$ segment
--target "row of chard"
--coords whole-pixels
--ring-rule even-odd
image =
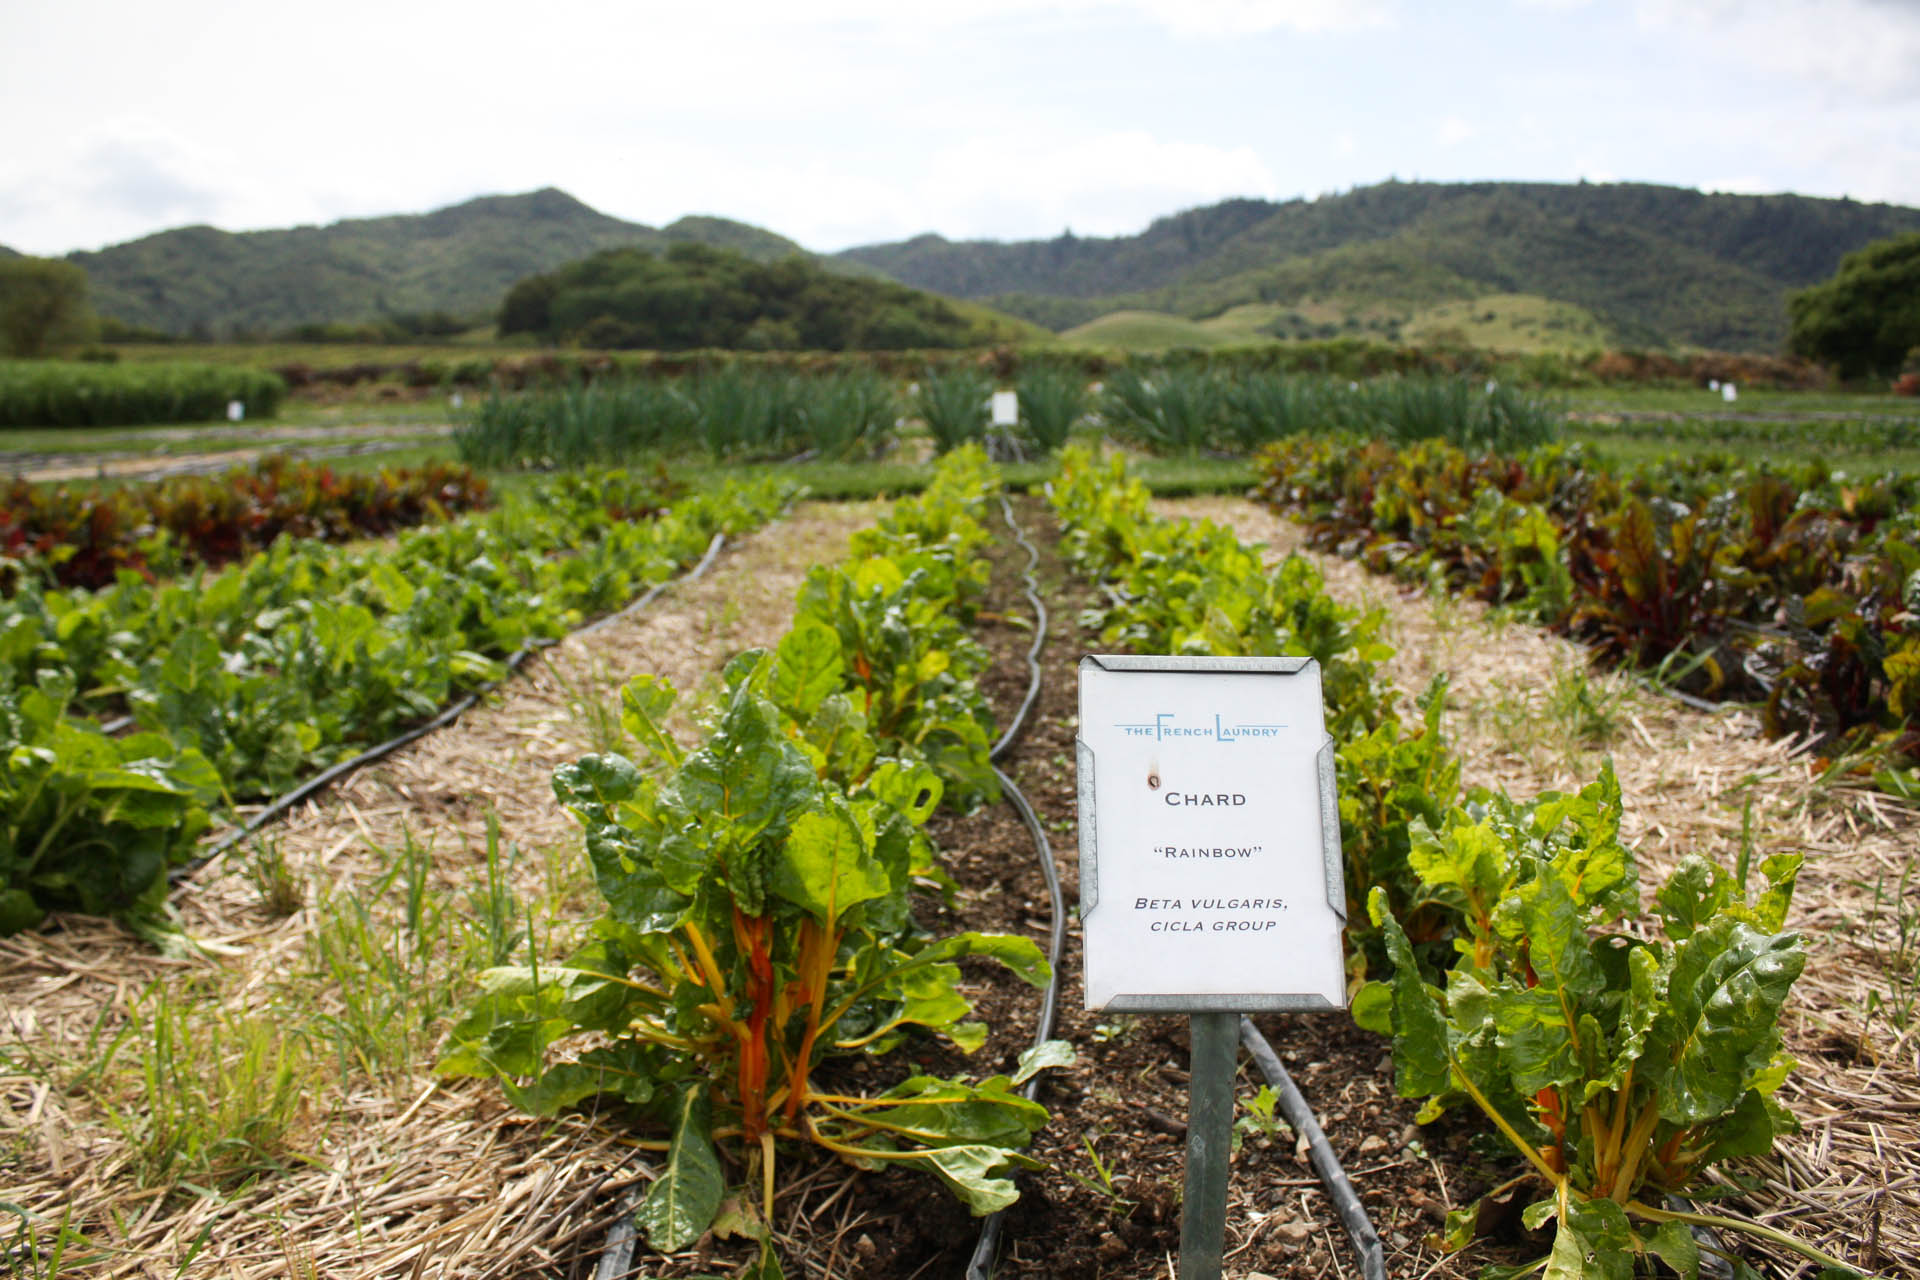
[[[251,466],[234,467],[217,476],[186,476],[121,487],[46,485],[15,478],[0,494],[0,591],[19,574],[34,575],[61,586],[97,588],[113,583],[124,570],[146,578],[179,573],[193,565],[216,567],[262,552],[281,536],[339,541],[378,536],[486,507],[492,500],[486,479],[466,467],[444,463],[343,473],[324,465],[272,454]]]
[[[305,774],[339,762],[436,713],[454,697],[502,677],[510,654],[565,635],[585,619],[619,607],[699,556],[716,532],[754,528],[777,512],[791,492],[780,482],[732,485],[659,508],[649,479],[606,472],[557,479],[494,511],[404,533],[392,544],[352,548],[284,537],[247,562],[155,583],[129,572],[99,590],[50,586],[29,575],[0,604],[0,935],[34,925],[48,909],[151,918],[163,894],[167,868],[188,861],[217,809],[277,793]]]
[[[1802,737],[1898,794],[1920,795],[1920,643],[1920,477],[1900,473],[1852,479],[1816,463],[1788,470],[1747,467],[1726,459],[1648,465],[1624,472],[1599,465],[1580,447],[1547,447],[1516,456],[1468,452],[1434,441],[1404,447],[1302,438],[1275,445],[1258,462],[1264,500],[1304,521],[1311,546],[1359,558],[1376,570],[1442,583],[1487,601],[1508,604],[1593,647],[1602,660],[1657,672],[1673,686],[1698,697],[1757,701],[1770,735]]]
[[[697,742],[684,746],[667,727],[677,697],[666,681],[642,674],[623,689],[621,722],[637,751],[590,755],[554,773],[555,794],[579,817],[605,910],[567,960],[491,970],[438,1065],[442,1073],[500,1079],[514,1102],[541,1116],[587,1100],[670,1134],[664,1162],[636,1215],[650,1245],[666,1253],[684,1249],[706,1234],[738,1181],[731,1229],[760,1242],[747,1274],[769,1280],[782,1274],[773,1242],[780,1144],[812,1145],[869,1169],[899,1164],[933,1174],[979,1214],[1005,1207],[1016,1197],[1011,1174],[1047,1111],[1017,1092],[1027,1075],[1066,1056],[1062,1045],[1027,1051],[1019,1072],[975,1081],[916,1074],[869,1093],[828,1060],[884,1055],[915,1033],[937,1032],[966,1052],[987,1038],[961,989],[961,957],[989,957],[1039,987],[1050,968],[1032,940],[999,934],[931,935],[913,922],[909,891],[952,889],[922,826],[942,803],[965,812],[996,797],[991,716],[976,682],[988,655],[968,631],[988,580],[979,510],[999,479],[978,447],[949,454],[927,491],[855,536],[848,561],[811,570],[798,594],[794,625],[775,646],[735,656]],[[740,1152],[730,1175],[720,1157],[728,1147]]]
[[[1406,709],[1379,674],[1381,617],[1349,610],[1328,597],[1317,569],[1298,556],[1270,567],[1226,527],[1158,518],[1122,461],[1073,449],[1051,491],[1071,564],[1103,585],[1109,602],[1083,619],[1107,645],[1165,654],[1311,656],[1319,662],[1337,760],[1354,1017],[1392,1038],[1398,1091],[1423,1100],[1423,1123],[1455,1107],[1476,1109],[1525,1163],[1518,1178],[1488,1193],[1487,1204],[1522,1193],[1529,1229],[1556,1224],[1551,1258],[1510,1272],[1614,1280],[1655,1255],[1683,1276],[1698,1276],[1702,1259],[1690,1226],[1752,1231],[1830,1265],[1838,1261],[1756,1223],[1674,1209],[1668,1198],[1696,1191],[1715,1162],[1764,1152],[1794,1122],[1776,1099],[1790,1062],[1781,1052],[1779,1013],[1806,960],[1800,938],[1782,930],[1801,859],[1771,857],[1759,869],[1766,884],[1750,899],[1745,866],[1736,875],[1692,856],[1654,893],[1655,919],[1642,917],[1635,857],[1620,841],[1621,793],[1610,767],[1577,794],[1546,793],[1523,803],[1484,789],[1462,789],[1460,763],[1442,740],[1443,680]],[[1480,1202],[1449,1215],[1445,1244],[1463,1248],[1484,1220]]]

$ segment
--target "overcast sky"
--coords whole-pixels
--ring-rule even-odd
[[[0,5],[0,244],[43,255],[101,246],[191,222],[245,230],[432,209],[477,195],[558,186],[608,214],[657,226],[696,212],[761,224],[821,251],[935,231],[954,239],[1129,234],[1160,215],[1238,195],[1305,198],[1389,179],[1640,180],[1735,192],[1791,192],[1920,205],[1920,0],[1498,0],[1445,4],[1412,0],[820,0],[425,4],[366,0],[300,6],[217,0],[5,0]]]

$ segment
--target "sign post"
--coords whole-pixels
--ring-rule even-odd
[[[1345,902],[1332,741],[1325,732],[1319,667],[1312,659],[1089,655],[1080,662],[1078,789],[1086,1006],[1091,1010],[1188,1014],[1193,1052],[1180,1280],[1218,1280],[1221,1270],[1239,1016],[1249,1012],[1337,1010],[1346,1004],[1342,936]]]

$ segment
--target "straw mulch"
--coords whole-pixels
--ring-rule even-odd
[[[1920,1005],[1905,1032],[1885,1012],[1868,1019],[1870,998],[1884,1002],[1914,990],[1913,953],[1898,965],[1901,913],[1920,914],[1920,886],[1902,878],[1920,846],[1920,815],[1873,791],[1823,785],[1791,743],[1765,741],[1756,717],[1743,709],[1704,714],[1643,688],[1626,676],[1591,671],[1583,648],[1530,625],[1502,620],[1476,601],[1431,599],[1345,560],[1304,550],[1296,524],[1240,499],[1197,499],[1160,504],[1166,513],[1211,518],[1279,556],[1296,550],[1317,564],[1336,598],[1386,613],[1385,639],[1398,651],[1386,668],[1396,686],[1411,696],[1440,671],[1451,676],[1445,731],[1464,762],[1464,784],[1502,788],[1515,797],[1575,789],[1596,778],[1602,756],[1612,756],[1625,799],[1624,836],[1639,856],[1644,893],[1652,890],[1684,855],[1697,852],[1731,868],[1737,856],[1749,797],[1754,866],[1773,852],[1805,854],[1789,926],[1805,935],[1810,960],[1786,1011],[1785,1037],[1798,1065],[1781,1095],[1803,1125],[1766,1159],[1742,1163],[1739,1175],[1760,1180],[1755,1191],[1734,1201],[1757,1218],[1879,1274],[1920,1278]],[[1558,681],[1582,671],[1617,725],[1612,740],[1581,747],[1543,709]]]
[[[101,1092],[116,1077],[112,1059],[140,1053],[130,1042],[107,1054],[112,1037],[152,1010],[152,989],[163,984],[183,1006],[213,1000],[232,1019],[291,1020],[311,1030],[364,992],[324,990],[309,962],[322,901],[365,892],[409,836],[431,852],[430,894],[458,912],[485,856],[487,814],[496,815],[503,840],[523,851],[512,872],[518,901],[543,905],[534,931],[563,951],[567,924],[597,914],[573,822],[551,796],[551,769],[596,748],[594,707],[618,707],[619,685],[642,670],[667,675],[690,703],[733,652],[774,641],[788,628],[797,585],[811,564],[842,559],[850,533],[875,519],[875,505],[810,506],[730,548],[703,579],[677,585],[649,610],[558,646],[459,723],[360,773],[291,817],[277,835],[290,868],[306,887],[306,905],[283,920],[270,917],[235,855],[203,870],[175,902],[181,923],[210,953],[171,958],[104,922],[69,917],[49,931],[0,940],[0,1199],[37,1216],[43,1242],[66,1220],[88,1240],[67,1257],[99,1256],[86,1272],[109,1277],[318,1275],[352,1277],[590,1274],[607,1234],[653,1166],[584,1116],[537,1122],[510,1109],[493,1083],[435,1081],[429,1070],[436,1044],[426,1035],[402,1068],[331,1066],[317,1053],[301,1060],[306,1094],[280,1170],[225,1195],[139,1175],[143,1151],[111,1123]],[[401,923],[382,914],[383,945],[404,951]],[[0,1224],[0,1255],[19,1224],[11,1213]],[[296,1008],[285,993],[306,974]],[[138,1108],[138,1093],[112,1100]]]

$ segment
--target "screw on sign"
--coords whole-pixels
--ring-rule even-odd
[[[1090,1010],[1181,1013],[1189,1016],[1193,1058],[1179,1280],[1217,1280],[1221,1271],[1239,1017],[1246,1012],[1336,1011],[1345,1007],[1344,891],[1332,742],[1325,731],[1319,664],[1305,658],[1209,658],[1091,655],[1080,662],[1078,789],[1086,1005]]]

